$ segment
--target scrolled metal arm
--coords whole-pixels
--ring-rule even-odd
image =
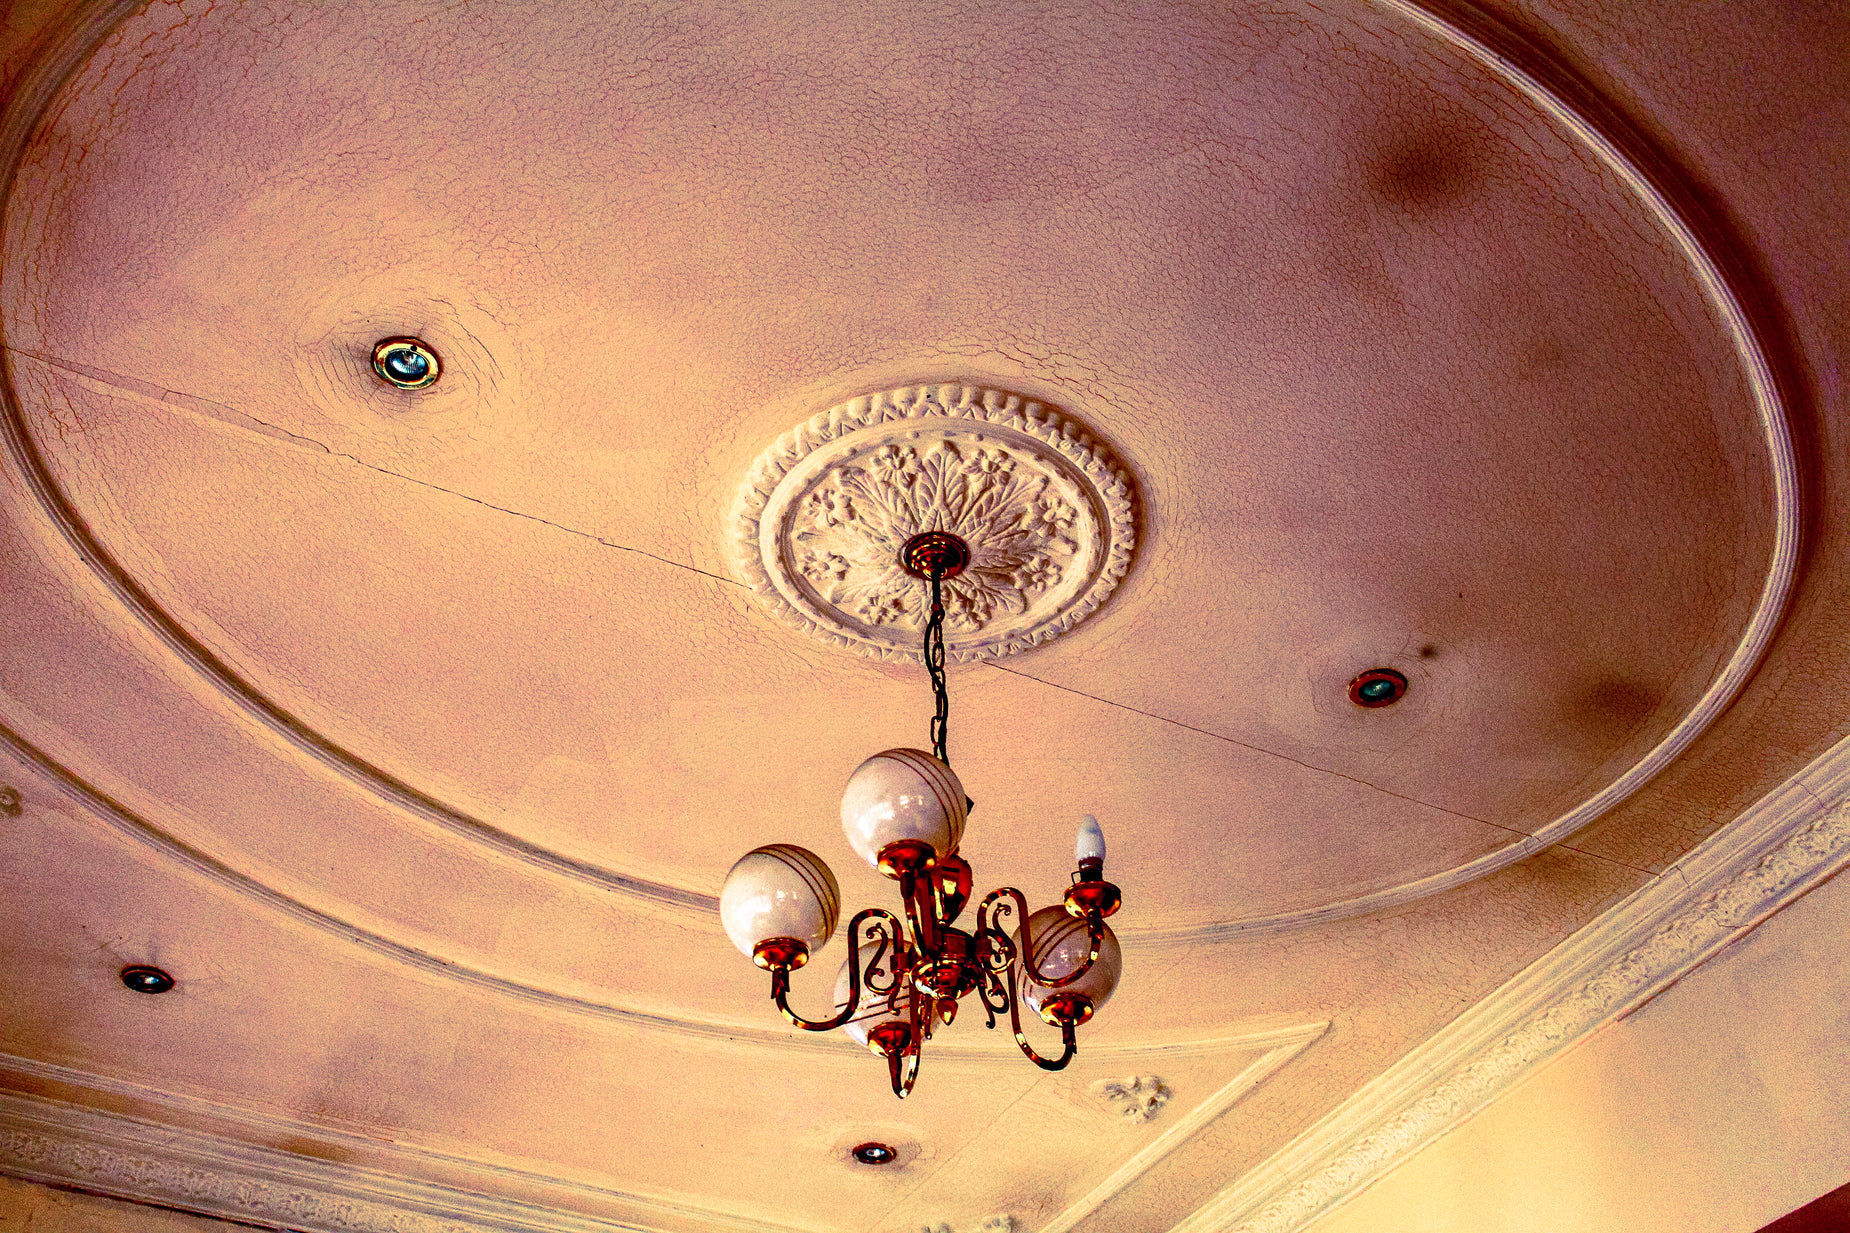
[[[820,1032],[836,1029],[846,1024],[859,1011],[862,985],[860,951],[862,926],[871,920],[878,922],[870,932],[879,938],[883,946],[870,962],[870,967],[890,948],[894,958],[896,984],[903,961],[903,927],[898,919],[885,909],[869,908],[856,914],[848,927],[850,989],[846,1007],[834,1017],[821,1021],[806,1020],[789,1007],[787,1000],[790,983],[788,970],[773,970],[772,994],[774,1003],[787,1021],[804,1030]]]
[[[1018,963],[1031,981],[1044,987],[1056,989],[1073,984],[1085,975],[1098,960],[1104,934],[1103,920],[1090,913],[1086,919],[1089,947],[1087,960],[1070,974],[1057,978],[1044,975],[1035,964],[1026,898],[1016,888],[1004,887],[992,892],[984,900],[978,913],[978,936],[986,941],[992,968],[996,962],[993,956],[1005,950]],[[1019,916],[1022,937],[1019,949],[1003,930],[992,918],[992,908],[1000,908],[994,915],[1012,911]]]
[[[997,1016],[1010,1013],[1014,996],[1010,991],[1013,975],[1013,968],[1011,962],[1000,969],[990,968],[979,983],[977,992],[986,1013],[986,1028],[995,1028]]]

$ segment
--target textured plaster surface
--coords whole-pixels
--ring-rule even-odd
[[[1850,125],[1850,45],[1836,6],[1635,3],[1493,6],[1546,40],[1611,97],[1682,166],[1704,193],[1711,213],[1738,238],[1734,255],[1760,286],[1770,317],[1782,326],[1792,360],[1791,379],[1810,494],[1805,582],[1752,691],[1718,724],[1714,739],[1698,745],[1643,793],[1576,837],[1576,847],[1648,868],[1661,869],[1681,850],[1722,824],[1768,784],[1798,769],[1846,730],[1837,688],[1850,657],[1850,630],[1836,618],[1846,599],[1844,574],[1829,565],[1846,551],[1843,471],[1850,364],[1850,280],[1845,274],[1839,188],[1850,175],[1850,150],[1841,135]]]
[[[1366,10],[1098,11],[741,9],[444,13],[151,7],[74,81],[28,158],[8,217],[7,336],[30,427],[89,529],[165,612],[283,710],[379,769],[540,847],[706,894],[739,846],[828,813],[828,783],[791,745],[852,764],[872,710],[898,727],[915,678],[803,646],[737,605],[714,533],[747,461],[793,420],[867,385],[972,372],[1050,399],[1114,439],[1141,474],[1145,547],[1120,596],[1076,637],[1013,665],[959,674],[963,739],[987,749],[990,723],[1035,755],[1006,767],[1025,800],[1046,801],[1088,766],[1087,799],[1153,867],[1199,871],[1148,902],[1152,927],[1309,907],[1445,870],[1541,826],[1639,757],[1693,701],[1738,637],[1771,541],[1757,432],[1728,348],[1669,246],[1611,180],[1509,90],[1457,56]],[[363,363],[380,332],[427,334],[449,375],[421,398],[382,388]],[[1399,665],[1415,687],[1393,712],[1358,712],[1341,695],[1357,670]],[[1126,742],[1102,716],[1113,706],[1171,722]],[[995,836],[1007,875],[1041,848],[1024,832]],[[1207,831],[1240,838],[1183,854],[1174,837]],[[1015,800],[975,782],[1004,818]],[[657,824],[727,814],[729,826]]]
[[[576,874],[400,809],[279,737],[182,662],[78,564],[11,473],[0,528],[0,718],[172,841],[156,849],[17,767],[25,809],[7,828],[0,1049],[390,1139],[833,1230],[953,1220],[930,1181],[987,1158],[963,1188],[1003,1196],[1029,1227],[1059,1207],[1059,1184],[1129,1147],[1052,1130],[1087,1163],[1057,1167],[983,1147],[989,1126],[1071,1113],[1064,1087],[956,1052],[897,1107],[864,1054],[789,1050],[757,977],[705,917],[611,890],[586,868],[709,895],[736,853],[776,838],[815,846],[859,903],[884,892],[844,851],[831,816],[840,779],[867,751],[924,739],[920,672],[838,656],[766,619],[725,576],[722,519],[748,462],[789,425],[845,396],[910,380],[973,379],[1047,400],[1108,435],[1138,473],[1144,547],[1120,593],[1078,633],[1028,657],[954,672],[953,754],[978,805],[967,846],[982,879],[1054,894],[1075,813],[1107,819],[1131,960],[1123,991],[1085,1039],[1103,1045],[1202,1039],[1327,1018],[1327,1036],[1096,1213],[1090,1228],[1164,1229],[1452,1017],[1676,857],[1843,732],[1842,375],[1843,35],[1773,6],[1613,5],[1512,14],[1571,58],[1694,172],[1788,326],[1810,485],[1808,565],[1784,631],[1743,701],[1648,789],[1565,844],[1473,884],[1373,917],[1231,942],[1139,948],[1133,933],[1303,907],[1442,870],[1536,828],[1633,762],[1690,705],[1737,639],[1771,545],[1766,465],[1733,355],[1662,236],[1566,138],[1481,70],[1364,5],[879,8],[154,4],[77,77],[31,150],[6,222],[0,317],[27,430],[91,534],[181,630],[306,727]],[[363,369],[374,337],[423,334],[449,363],[429,397],[383,390]],[[927,1163],[878,1181],[828,1162],[840,1138],[872,1127],[923,1143]],[[1360,713],[1340,698],[1353,673],[1385,662],[1415,681],[1402,706]],[[305,912],[181,871],[170,843],[187,844]],[[182,991],[149,1000],[112,982],[125,961],[170,965]],[[7,72],[36,10],[15,7]],[[1219,1070],[1177,1087],[1181,1110]]]

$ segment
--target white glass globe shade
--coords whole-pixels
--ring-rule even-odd
[[[727,936],[749,958],[760,941],[787,937],[806,943],[812,955],[831,938],[837,923],[841,896],[833,874],[819,856],[796,845],[774,844],[755,849],[740,859],[729,871],[720,898],[720,911]]]
[[[875,993],[862,986],[860,1008],[856,1015],[841,1027],[841,1031],[863,1047],[869,1047],[868,1038],[871,1029],[881,1023],[891,1021],[909,1022],[911,986],[910,981],[903,983],[896,999],[889,1003],[892,993]],[[853,957],[845,960],[838,974],[835,989],[835,1012],[839,1014],[848,1004],[850,988],[849,965]]]
[[[1029,919],[1029,932],[1032,938],[1034,966],[1051,979],[1066,977],[1084,965],[1091,949],[1085,921],[1072,916],[1063,906],[1051,906],[1035,912]],[[1098,959],[1081,979],[1055,989],[1035,982],[1023,964],[1022,999],[1037,1015],[1048,997],[1061,993],[1080,994],[1090,999],[1096,1011],[1112,997],[1122,972],[1122,952],[1117,939],[1108,926],[1103,926]],[[1014,938],[1018,949],[1022,943],[1019,931]]]
[[[842,824],[849,845],[871,865],[878,867],[880,850],[894,841],[907,840],[929,844],[939,858],[954,854],[962,836],[968,802],[961,784],[949,767],[927,752],[903,748],[884,751],[865,760],[850,777],[842,800]]]

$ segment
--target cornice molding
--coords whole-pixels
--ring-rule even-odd
[[[698,1233],[800,1233],[795,1227],[704,1206],[688,1199],[604,1188],[480,1162],[114,1079],[34,1059],[0,1054],[0,1174],[223,1218],[313,1233],[644,1233],[670,1229]],[[1254,1055],[1225,1083],[1036,1232],[1065,1233],[1318,1039],[1329,1025],[1318,1022],[1148,1048],[1127,1043],[1091,1052],[1092,1058],[1156,1063],[1220,1050]],[[265,1146],[274,1143],[312,1145],[307,1154]],[[48,1094],[82,1095],[83,1105]],[[135,1110],[133,1114],[96,1107],[104,1104]]]
[[[696,1229],[701,1233],[802,1233],[794,1227],[637,1192],[584,1185],[294,1122],[0,1054],[0,1078],[100,1090],[188,1121],[202,1118],[233,1127],[235,1137],[10,1090],[0,1090],[0,1172],[49,1185],[64,1185],[126,1200],[306,1233],[645,1233],[660,1229]],[[254,1144],[308,1139],[330,1156],[320,1159]],[[439,1174],[460,1185],[424,1181],[413,1174]],[[353,1158],[391,1163],[392,1169],[351,1163]],[[541,1203],[502,1197],[511,1191],[543,1199]]]
[[[394,1147],[399,1156],[424,1155],[471,1180],[470,1190],[350,1164],[321,1160],[40,1097],[0,1091],[0,1172],[35,1182],[63,1186],[219,1218],[310,1233],[645,1233],[670,1228],[712,1233],[802,1233],[797,1228],[628,1192],[604,1190]],[[513,1186],[561,1196],[601,1215],[495,1196],[492,1191]],[[375,1155],[381,1145],[361,1139],[362,1148]],[[279,1130],[301,1129],[277,1120]]]
[[[1296,1233],[1429,1143],[1459,1125],[1540,1065],[1652,997],[1788,904],[1850,864],[1850,739],[1845,739],[1644,887],[1564,942],[1402,1059],[1291,1143],[1174,1226],[1170,1233]]]

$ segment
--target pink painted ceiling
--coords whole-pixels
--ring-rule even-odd
[[[1028,1228],[1163,1229],[1525,962],[1641,884],[1840,731],[1836,368],[1850,292],[1832,265],[1843,73],[1803,14],[1648,5],[1453,13],[1455,35],[1360,0],[1336,5],[153,5],[126,15],[62,82],[18,75],[0,293],[9,386],[0,711],[24,808],[9,845],[7,1053],[683,1205],[689,1229],[738,1216],[794,1229],[904,1229],[1010,1211]],[[1030,653],[952,667],[952,757],[978,807],[963,845],[979,880],[1054,897],[1078,814],[1103,818],[1126,899],[1124,991],[1089,1030],[1099,1061],[1048,1080],[964,1022],[902,1108],[866,1056],[786,1031],[710,904],[736,855],[779,839],[822,853],[854,906],[890,892],[846,850],[834,814],[845,774],[875,749],[927,740],[923,669],[857,658],[775,621],[727,556],[726,517],[753,460],[791,426],[856,393],[946,381],[1036,397],[1110,442],[1135,479],[1139,549],[1118,593],[1075,631]],[[1202,1124],[1086,1211],[1080,1200],[1169,1129],[1099,1126],[1090,1084],[1156,1067]],[[1331,1022],[1328,1033],[1228,1113],[1210,1104],[1280,1029]],[[390,390],[365,365],[375,339],[419,335],[446,358],[430,391]],[[856,1173],[838,1148],[865,1130],[919,1145],[905,1169]],[[1378,665],[1409,676],[1407,699],[1377,712],[1347,702],[1348,679]],[[115,966],[144,959],[173,969],[182,988],[156,1001],[110,987]],[[53,34],[103,27],[53,4],[20,10]],[[21,20],[11,71],[50,42]],[[994,1138],[1005,1115],[1033,1129],[1033,1151]],[[1700,70],[1717,42],[1760,58]]]

